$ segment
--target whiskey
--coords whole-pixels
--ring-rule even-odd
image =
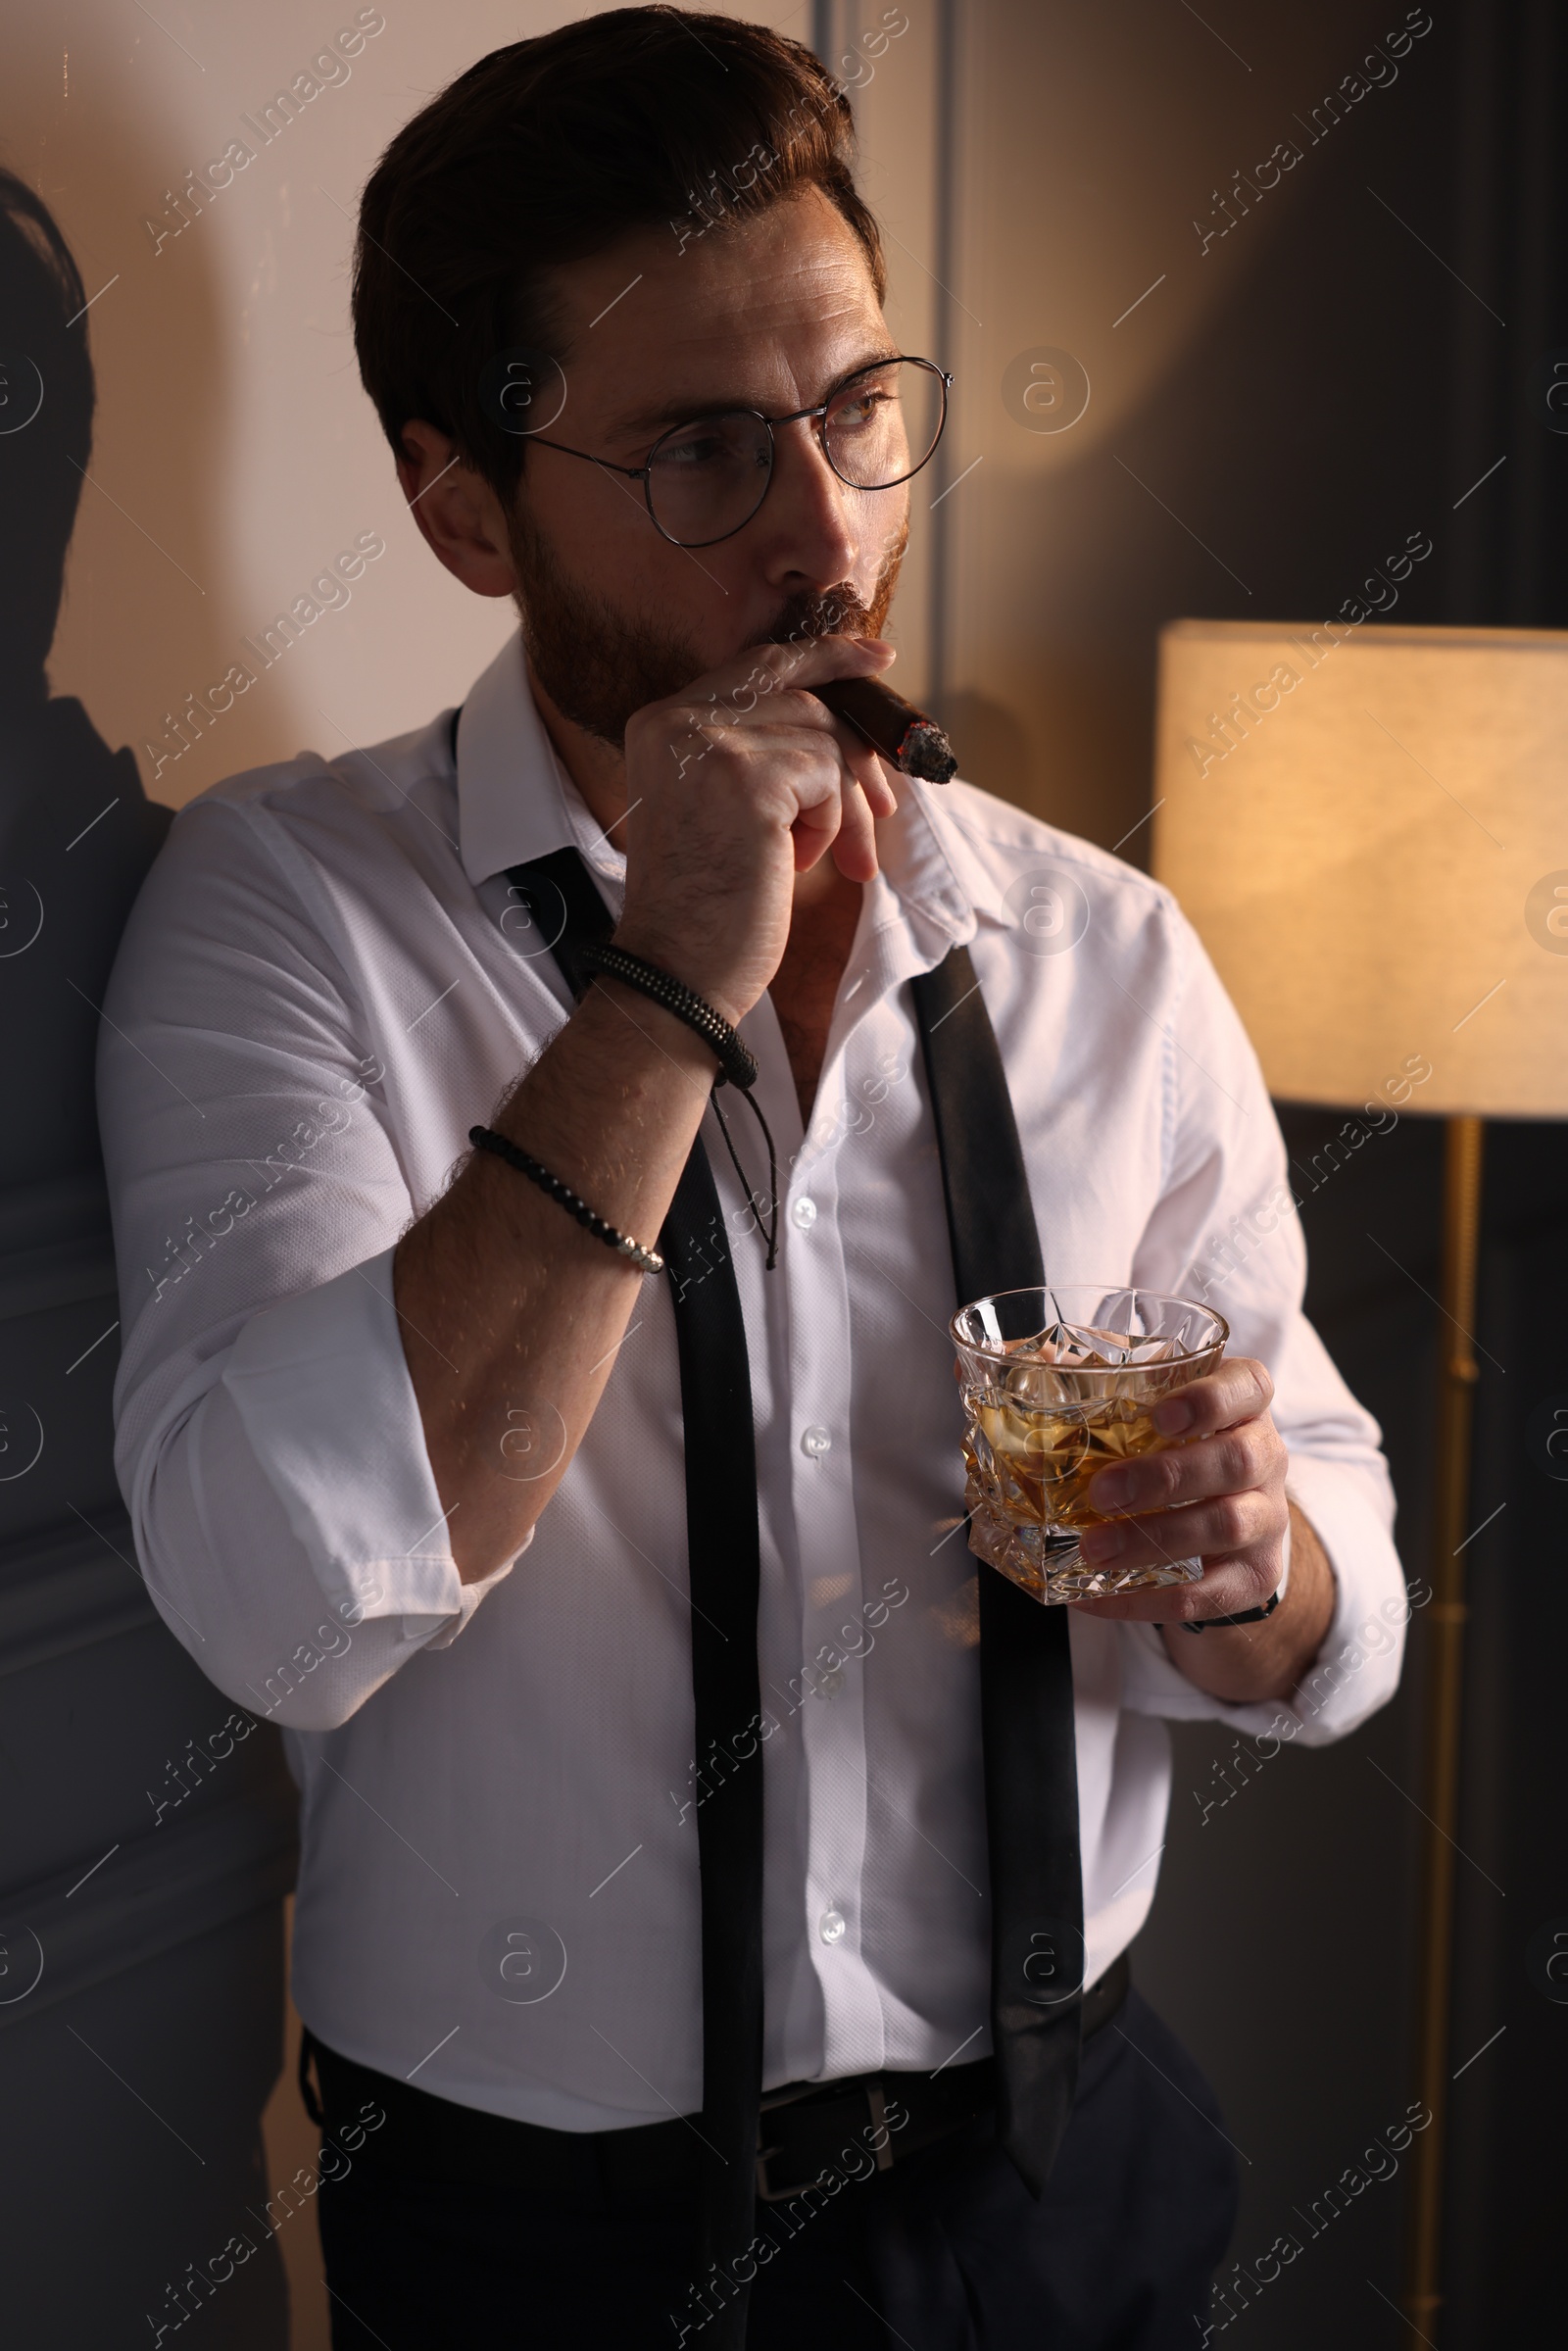
[[[1165,1447],[1152,1416],[1161,1398],[1215,1368],[1230,1333],[1222,1318],[1190,1301],[1102,1285],[1004,1292],[960,1309],[950,1327],[957,1349],[965,1414],[964,1448],[970,1549],[1044,1603],[1051,1603],[1197,1580],[1200,1561],[1175,1558],[1151,1566],[1091,1566],[1081,1556],[1080,1533],[1105,1518],[1090,1504],[1088,1490],[1100,1469]]]
[[[1063,1601],[1190,1582],[1202,1572],[1198,1559],[1169,1559],[1151,1567],[1090,1566],[1079,1548],[1080,1532],[1104,1520],[1088,1496],[1100,1469],[1172,1444],[1153,1427],[1156,1402],[1220,1360],[1226,1328],[1212,1315],[1205,1348],[1189,1345],[1191,1308],[1175,1300],[1185,1320],[1172,1332],[1134,1329],[1054,1320],[1024,1338],[994,1337],[989,1347],[974,1347],[964,1325],[971,1308],[954,1320],[964,1383],[964,1450],[969,1548],[1040,1601]]]
[[[1163,1443],[1147,1404],[1119,1396],[1067,1412],[1015,1399],[995,1403],[976,1396],[968,1399],[970,1422],[963,1447],[966,1465],[989,1507],[1014,1525],[1057,1525],[1076,1530],[1101,1522],[1102,1515],[1090,1506],[1086,1491],[1101,1468],[1158,1448]]]

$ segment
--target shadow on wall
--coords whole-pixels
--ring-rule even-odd
[[[8,1837],[0,1907],[0,2102],[9,2120],[0,2183],[9,2241],[27,2250],[6,2280],[9,2331],[32,2351],[71,2351],[169,2329],[223,2295],[206,2337],[240,2351],[281,2351],[288,2324],[282,2263],[268,2237],[240,2267],[224,2251],[267,2196],[259,2118],[278,2069],[282,2017],[280,1902],[293,1874],[294,1800],[274,1735],[264,1728],[209,1780],[196,1765],[225,1708],[147,1602],[112,1463],[117,1282],[94,1105],[98,1006],[124,916],[170,824],[170,810],[146,800],[130,750],[110,751],[77,699],[50,697],[44,670],[60,609],[65,561],[90,458],[94,398],[81,277],[48,211],[21,180],[0,172],[0,1018],[9,1114],[0,1135],[0,1676],[5,1682]],[[82,2259],[81,2215],[92,2213],[92,2258]]]
[[[216,278],[218,250],[202,220],[160,254],[143,219],[174,172],[167,143],[154,145],[138,109],[112,103],[112,87],[87,76],[48,127],[51,182],[70,186],[73,233],[91,274],[78,299],[95,305],[71,330],[78,340],[91,327],[105,379],[117,386],[113,410],[95,420],[96,463],[89,467],[86,447],[73,453],[89,481],[61,454],[58,467],[81,496],[75,526],[91,552],[84,563],[79,542],[68,589],[77,672],[86,646],[94,699],[129,713],[139,762],[143,729],[158,727],[166,704],[222,678],[237,638],[257,617],[239,608],[224,540],[220,457],[229,430],[233,368]],[[17,89],[40,90],[48,80],[24,46],[30,37],[58,49],[42,18],[12,23],[9,43]],[[274,741],[238,702],[233,709],[228,772],[277,755]],[[155,786],[175,806],[190,794],[172,766]],[[189,672],[171,693],[167,685],[172,638]],[[134,486],[112,498],[99,479]]]
[[[146,801],[131,751],[110,752],[75,698],[50,699],[44,670],[62,601],[66,558],[90,456],[95,387],[82,319],[67,325],[68,306],[86,300],[76,269],[44,207],[20,180],[0,172],[0,959],[5,963],[8,1101],[24,1114],[9,1121],[0,1151],[0,1180],[8,1187],[89,1184],[96,1179],[98,1148],[92,1086],[98,1004],[123,919],[170,822],[170,811]]]

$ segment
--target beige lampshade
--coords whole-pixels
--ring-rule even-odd
[[[1161,632],[1153,863],[1192,918],[1240,1010],[1276,1098],[1336,1104],[1393,1102],[1411,1111],[1519,1116],[1568,1116],[1568,632],[1176,621]]]

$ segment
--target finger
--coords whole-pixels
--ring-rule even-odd
[[[752,649],[755,658],[766,658],[766,664],[779,689],[808,690],[833,679],[863,674],[879,675],[897,660],[897,649],[885,638],[846,633],[806,638],[783,644],[769,644]]]
[[[776,725],[791,724],[833,735],[848,765],[862,782],[872,779],[881,781],[893,771],[858,728],[835,712],[810,690],[792,681],[760,698],[756,717],[766,723]]]
[[[846,744],[840,736],[841,750],[846,769],[846,826],[854,828],[858,836],[862,836],[866,852],[875,859],[874,821],[897,811],[897,798],[888,782],[884,761],[862,739],[857,738]],[[869,878],[862,873],[854,878]]]
[[[770,689],[752,680],[710,702],[685,701],[656,707],[667,724],[673,720],[677,741],[685,751],[679,773],[707,759],[710,752],[727,744],[742,754],[756,746],[760,737],[777,738],[783,729],[797,729],[811,737],[831,737],[847,778],[860,782],[874,817],[896,814],[899,803],[896,787],[888,781],[890,771],[865,738],[808,690],[789,687]]]
[[[1273,1400],[1274,1385],[1266,1367],[1256,1359],[1229,1356],[1212,1372],[1161,1399],[1151,1415],[1161,1437],[1203,1436],[1264,1411]]]
[[[897,783],[893,779],[894,773],[880,758],[872,761],[877,773],[871,785],[867,787],[867,798],[874,816],[884,818],[896,815],[902,803]]]
[[[706,718],[748,717],[756,712],[768,719],[779,696],[793,689],[803,693],[813,684],[837,677],[879,674],[897,659],[895,648],[882,639],[828,635],[791,645],[763,644],[744,649],[731,660],[693,681],[669,703],[701,710]]]
[[[799,705],[816,710],[830,721],[825,730],[812,718],[806,722],[815,736],[831,734],[839,756],[837,808],[829,808],[826,796],[811,795],[793,827],[797,871],[808,870],[830,847],[838,868],[850,879],[860,883],[873,877],[879,868],[875,837],[875,817],[896,811],[897,800],[887,785],[877,754],[808,695],[784,697],[786,710],[791,715]]]
[[[900,805],[896,771],[884,758],[862,742],[852,748],[852,767],[865,794],[867,805],[873,818],[883,818],[896,814]]]
[[[895,813],[899,805],[896,790],[888,778],[894,772],[858,731],[831,711],[810,693],[789,691],[780,698],[774,715],[779,723],[794,722],[810,729],[833,734],[849,778],[860,786],[872,814],[879,817]]]
[[[896,769],[858,732],[840,719],[835,719],[834,728],[846,765],[863,792],[872,816],[878,818],[896,813],[899,806]],[[807,695],[803,700],[808,704],[816,699]]]
[[[1113,1621],[1164,1623],[1185,1623],[1240,1613],[1263,1603],[1278,1578],[1269,1571],[1260,1573],[1250,1561],[1224,1561],[1206,1569],[1201,1578],[1189,1584],[1143,1588],[1127,1592],[1106,1594],[1070,1603],[1075,1611]]]
[[[1284,1514],[1277,1495],[1257,1490],[1225,1493],[1182,1508],[1122,1519],[1085,1529],[1079,1542],[1083,1556],[1090,1566],[1128,1569],[1165,1566],[1190,1558],[1224,1559],[1284,1536]]]
[[[1267,1414],[1234,1424],[1213,1437],[1198,1438],[1108,1466],[1094,1477],[1085,1495],[1091,1509],[1106,1516],[1154,1510],[1282,1481],[1288,1457],[1285,1443]]]
[[[751,741],[769,755],[783,747],[795,755],[780,779],[795,810],[787,819],[797,872],[809,871],[831,848],[836,856],[848,825],[854,846],[849,851],[852,860],[863,863],[868,853],[870,865],[856,878],[868,878],[876,869],[874,837],[861,793],[837,741],[819,732],[804,735],[780,727],[770,738],[754,735]]]
[[[858,779],[847,778],[841,797],[842,821],[832,847],[834,862],[846,879],[858,883],[870,880],[878,869],[874,822],[864,790]]]

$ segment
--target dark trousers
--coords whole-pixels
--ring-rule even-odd
[[[984,2119],[868,2178],[848,2177],[820,2205],[758,2208],[758,2234],[778,2245],[752,2284],[747,2350],[907,2351],[1193,2351],[1212,2274],[1228,2243],[1238,2199],[1236,2162],[1203,2076],[1138,1992],[1085,2045],[1078,2100],[1043,2202],[1033,2202]],[[318,2200],[337,2351],[703,2351],[705,2308],[690,2256],[699,2145],[683,2121],[590,2135],[548,2131],[458,2106],[352,2063],[314,2043],[329,2148]],[[348,2156],[368,2100],[387,2118]]]

